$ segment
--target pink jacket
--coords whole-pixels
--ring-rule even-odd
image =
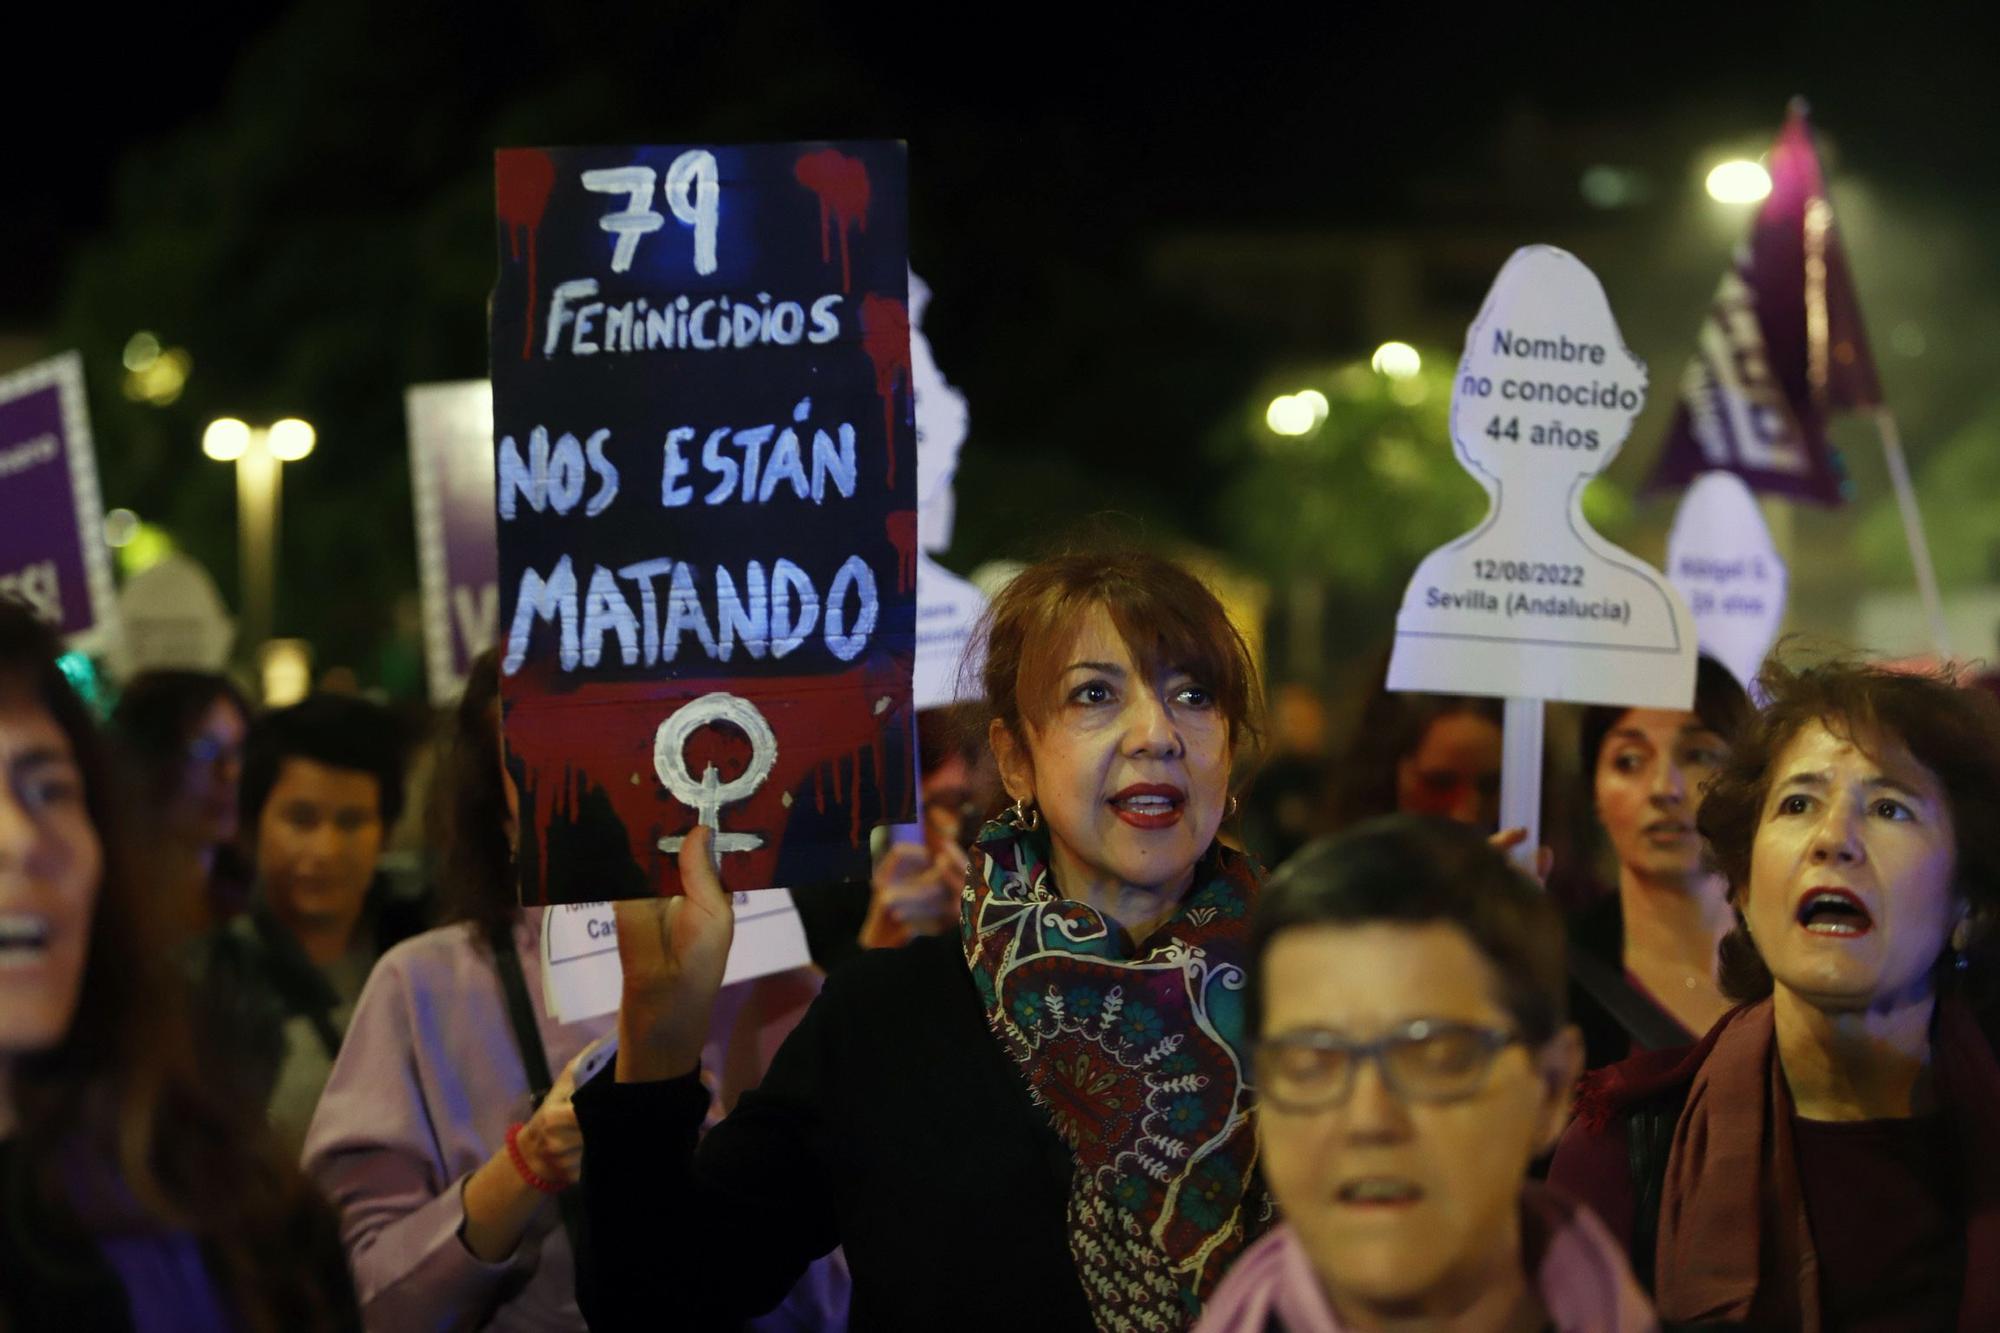
[[[1557,1333],[1654,1333],[1660,1327],[1645,1296],[1636,1283],[1616,1242],[1592,1213],[1548,1187],[1531,1181],[1523,1193],[1524,1236],[1542,1236],[1534,1280]],[[1243,1253],[1206,1304],[1195,1333],[1262,1333],[1273,1326],[1293,1333],[1340,1333],[1342,1327],[1301,1243],[1288,1225],[1280,1225]]]

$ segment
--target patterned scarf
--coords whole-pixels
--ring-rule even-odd
[[[1260,877],[1254,862],[1216,844],[1196,867],[1194,884],[1174,915],[1137,948],[1094,908],[1060,897],[1050,873],[1048,836],[995,820],[982,830],[963,898],[962,943],[992,1031],[1019,1066],[1033,1097],[1071,1151],[1075,1165],[1068,1206],[1070,1252],[1098,1328],[1106,1333],[1180,1328],[1192,1324],[1205,1297],[1236,1254],[1272,1221],[1269,1200],[1257,1176],[1246,1058],[1243,995],[1251,913]]]

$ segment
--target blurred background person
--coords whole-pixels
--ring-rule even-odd
[[[1631,1049],[1683,1045],[1703,1033],[1731,1007],[1717,978],[1717,948],[1733,924],[1725,880],[1710,867],[1694,821],[1704,788],[1727,760],[1730,743],[1755,714],[1749,697],[1727,668],[1706,655],[1699,657],[1693,710],[1587,708],[1579,726],[1579,755],[1598,829],[1610,846],[1617,868],[1616,892],[1603,895],[1574,919],[1571,960],[1573,1011],[1586,1036],[1589,1068],[1623,1059]]]
[[[220,1075],[249,1100],[265,1107],[282,1144],[296,1156],[366,977],[384,951],[427,925],[428,903],[395,891],[377,869],[383,838],[403,809],[406,748],[402,729],[385,709],[357,697],[318,695],[259,719],[248,734],[242,788],[243,820],[257,882],[250,911],[207,936],[196,962],[201,1013]]]
[[[1587,1208],[1528,1178],[1530,1165],[1560,1134],[1582,1058],[1580,1034],[1564,1022],[1563,922],[1553,902],[1472,829],[1435,818],[1391,816],[1309,847],[1275,874],[1258,905],[1248,1000],[1256,1050],[1260,1163],[1284,1222],[1243,1254],[1203,1313],[1203,1333],[1403,1328],[1617,1333],[1658,1327],[1614,1240]]]
[[[981,714],[975,705],[959,705],[918,714],[922,816],[921,841],[891,841],[877,860],[871,876],[868,909],[857,938],[861,948],[898,947],[918,935],[955,933],[959,925],[959,909],[969,863],[967,851],[983,822],[999,811],[1000,778],[980,729]]]
[[[85,709],[55,664],[60,645],[22,605],[0,598],[0,1083],[0,1325],[13,1329],[148,1330],[238,1329],[256,1333],[360,1327],[331,1212],[273,1145],[256,1106],[228,1095],[198,1076],[179,981],[152,925],[162,906],[136,876],[150,856],[123,832],[100,743]]]
[[[1386,659],[1360,710],[1332,776],[1332,826],[1336,831],[1384,814],[1396,812],[1449,818],[1490,834],[1497,831],[1502,753],[1502,702],[1497,699],[1398,692],[1386,689]]]
[[[1587,1078],[1550,1175],[1590,1203],[1621,1239],[1670,1320],[1744,1319],[1757,1326],[1808,1331],[2000,1328],[2000,1147],[2000,1066],[1983,1026],[1993,918],[2000,901],[2000,712],[1989,696],[1936,679],[1834,661],[1795,671],[1770,663],[1759,682],[1769,702],[1714,776],[1697,821],[1727,881],[1738,922],[1724,944],[1722,983],[1740,1004],[1693,1047],[1642,1053]]]
[[[1245,847],[1266,866],[1278,865],[1318,832],[1325,806],[1328,771],[1326,706],[1319,692],[1306,684],[1291,681],[1272,691],[1268,750],[1243,796],[1240,824]]]
[[[251,709],[239,689],[224,676],[210,672],[162,669],[140,673],[126,685],[110,721],[121,758],[132,768],[143,801],[140,811],[156,861],[153,869],[166,899],[165,922],[183,939],[194,939],[236,916],[247,907],[252,877],[238,847],[240,782]]]

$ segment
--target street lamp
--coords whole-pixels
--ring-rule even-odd
[[[241,642],[254,647],[269,638],[274,624],[276,564],[282,464],[304,459],[313,449],[317,436],[309,423],[297,418],[285,418],[258,429],[237,418],[221,418],[211,422],[203,433],[202,451],[213,460],[235,463],[238,494],[242,616]]]

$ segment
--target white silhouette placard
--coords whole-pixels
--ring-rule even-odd
[[[917,466],[918,528],[916,644],[913,689],[915,707],[921,710],[949,705],[960,698],[965,685],[977,679],[977,663],[966,663],[967,646],[987,600],[977,587],[939,564],[932,555],[949,550],[955,516],[954,481],[959,455],[969,430],[969,411],[964,394],[944,377],[921,326],[932,292],[913,270],[908,277]]]
[[[1518,249],[1503,267],[1470,329],[1454,390],[1450,427],[1458,461],[1489,492],[1490,510],[1477,529],[1428,555],[1408,585],[1398,617],[1388,681],[1390,689],[1685,709],[1692,703],[1697,638],[1688,612],[1664,576],[1595,533],[1581,511],[1582,490],[1616,455],[1646,399],[1645,365],[1625,346],[1600,282],[1582,262],[1554,246]]]
[[[1729,471],[1709,471],[1697,477],[1684,495],[1668,540],[1667,572],[1694,617],[1700,648],[1719,660],[1748,689],[1781,630],[1789,576],[1751,491],[1741,477]]]

